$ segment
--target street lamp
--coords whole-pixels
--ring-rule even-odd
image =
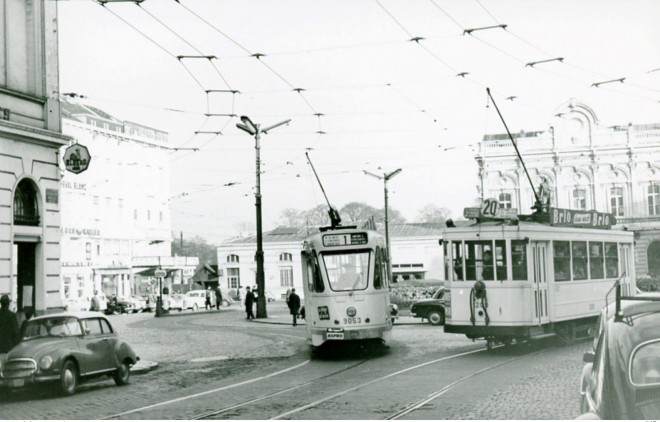
[[[240,116],[242,123],[237,123],[236,127],[246,132],[255,137],[256,165],[256,180],[255,199],[256,213],[257,247],[256,255],[257,269],[256,277],[258,291],[257,306],[257,318],[267,318],[266,307],[265,289],[264,266],[264,258],[262,232],[261,200],[260,183],[260,134],[263,133],[267,134],[270,130],[289,123],[291,119],[283,121],[262,129],[260,124],[256,124],[247,116]]]
[[[384,181],[384,196],[385,218],[385,230],[387,253],[387,262],[388,280],[392,281],[392,267],[391,262],[390,241],[389,237],[388,214],[388,195],[387,182],[402,171],[400,168],[389,173],[385,173],[381,176],[364,170],[364,173],[371,176]]]

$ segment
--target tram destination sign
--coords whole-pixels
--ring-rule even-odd
[[[616,219],[614,215],[610,213],[605,213],[591,210],[591,211],[565,209],[548,207],[549,224],[553,226],[574,227],[590,228],[609,229],[612,225],[616,223]]]
[[[329,234],[323,235],[323,246],[328,247],[344,246],[359,245],[364,245],[368,243],[368,237],[366,232],[362,232],[358,233],[336,234]]]

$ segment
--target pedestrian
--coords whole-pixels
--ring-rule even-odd
[[[289,303],[289,298],[291,293],[291,289],[287,289],[285,299],[288,307]]]
[[[254,295],[250,289],[249,285],[247,288],[246,286],[245,307],[246,311],[248,320],[254,319],[253,309],[252,309],[255,299]]]
[[[90,311],[95,311],[99,312],[101,311],[100,306],[100,300],[98,296],[98,292],[96,289],[94,292],[94,296],[92,297],[90,307]]]
[[[288,303],[291,315],[293,316],[293,326],[297,326],[297,322],[298,314],[300,310],[301,303],[300,302],[300,298],[295,292],[295,288],[292,288]]]
[[[254,296],[254,303],[256,304],[258,303],[259,291],[257,285],[253,285],[252,292]]]
[[[8,295],[3,295],[0,298],[0,353],[7,353],[18,343],[19,337],[19,331],[16,316],[9,308],[11,302]]]
[[[207,287],[207,289],[205,295],[205,309],[213,309],[211,298],[212,293],[211,291],[211,287]]]
[[[216,305],[216,309],[219,310],[222,303],[222,295],[221,290],[219,285],[215,287],[215,293]]]

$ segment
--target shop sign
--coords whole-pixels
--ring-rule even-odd
[[[58,193],[59,195],[59,191],[56,189],[48,189],[47,187],[46,192],[46,202],[49,203],[54,204],[58,204],[59,198]]]
[[[86,228],[61,227],[61,233],[70,235],[81,236],[100,237],[100,229]]]
[[[91,160],[91,156],[88,150],[84,145],[79,144],[75,144],[70,146],[66,149],[63,157],[65,168],[70,172],[78,174],[88,169]]]
[[[612,225],[616,223],[616,219],[613,214],[594,211],[575,210],[549,207],[548,212],[550,220],[550,225],[554,226],[573,227],[592,228],[609,229]]]

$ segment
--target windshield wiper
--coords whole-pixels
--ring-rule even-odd
[[[356,288],[358,283],[361,279],[361,274],[357,274],[357,275],[356,279],[352,287],[350,293],[349,291],[349,296],[353,296],[352,295]]]

